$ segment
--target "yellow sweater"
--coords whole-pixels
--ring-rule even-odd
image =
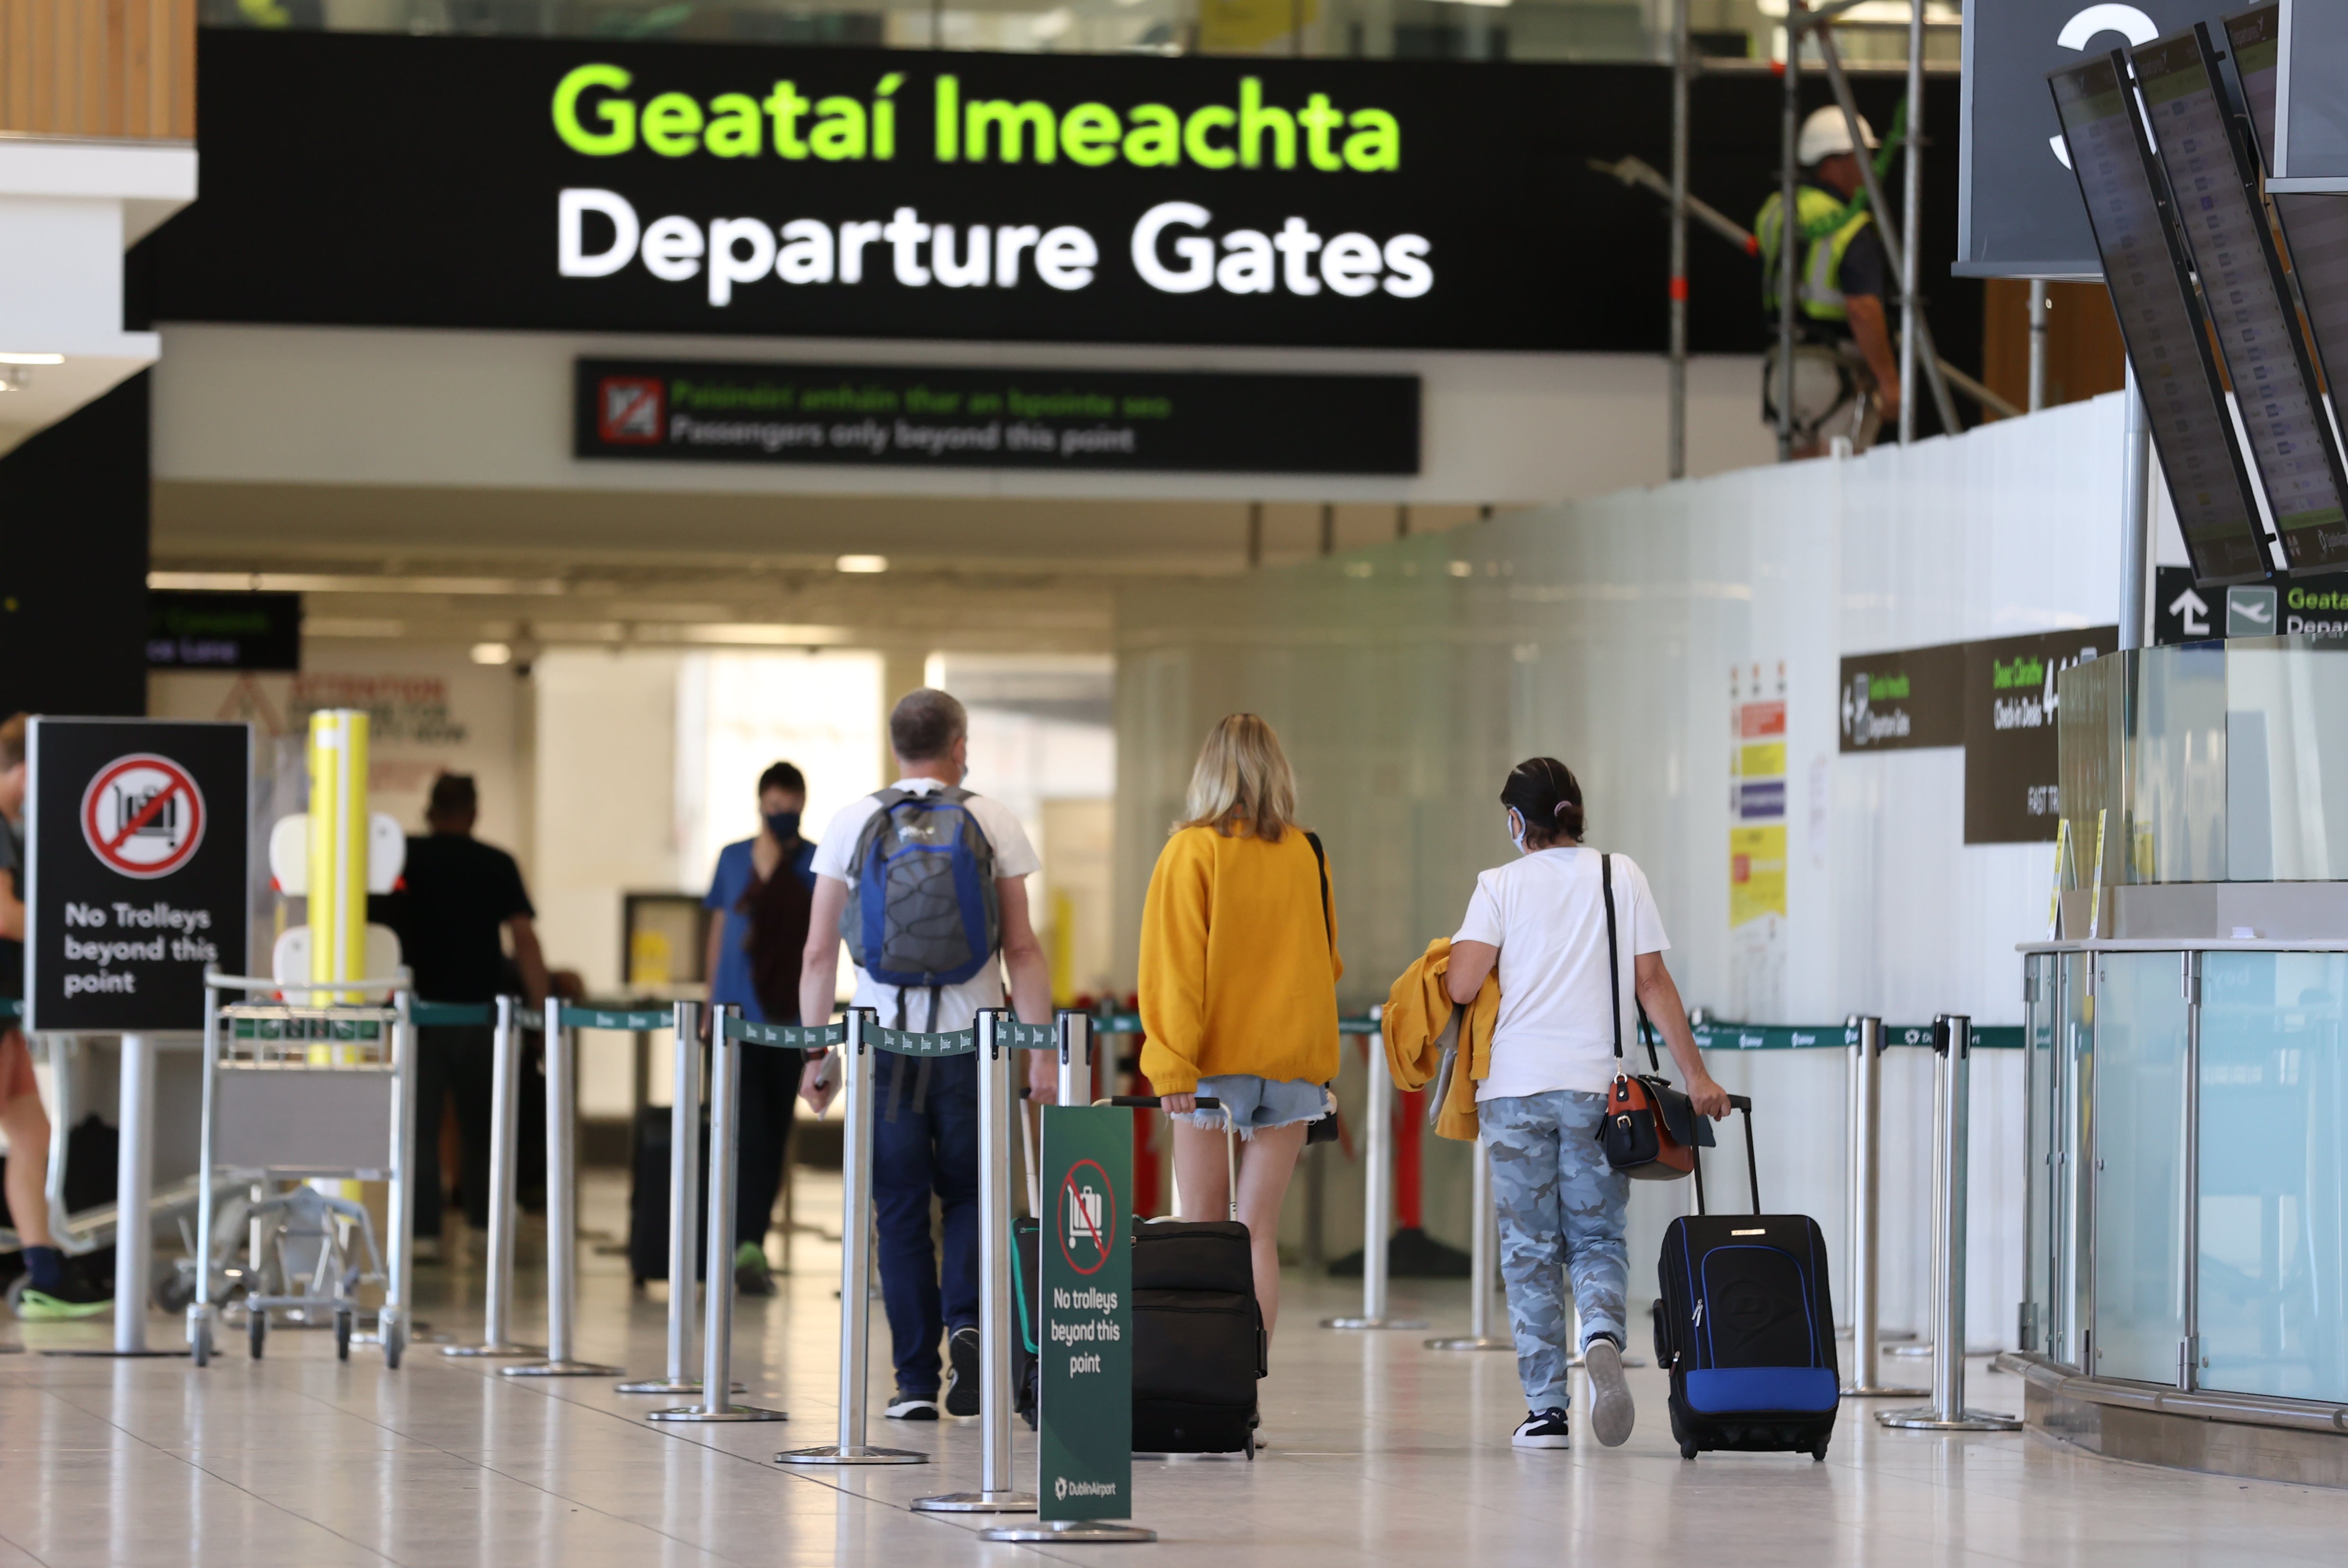
[[[1140,1065],[1157,1093],[1191,1093],[1200,1077],[1249,1073],[1272,1080],[1328,1082],[1339,1070],[1335,985],[1344,970],[1335,944],[1334,903],[1323,903],[1321,870],[1303,830],[1291,829],[1277,844],[1193,826],[1174,833],[1161,852],[1147,892],[1139,955],[1140,1013],[1147,1037]]]

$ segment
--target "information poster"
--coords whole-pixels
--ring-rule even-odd
[[[1037,1499],[1043,1521],[1130,1518],[1132,1499],[1131,1238],[1132,1114],[1122,1109],[1049,1106],[1043,1109],[1043,1233],[1041,1241]]]
[[[239,974],[245,969],[251,730],[245,724],[34,717],[27,735],[26,1030],[102,1033],[200,1029],[203,1021],[203,975],[209,965]]]
[[[1731,788],[1729,844],[1729,917],[1732,958],[1731,1001],[1740,1017],[1777,1016],[1782,1002],[1787,912],[1787,711],[1785,665],[1780,660],[1769,677],[1759,664],[1731,667]]]

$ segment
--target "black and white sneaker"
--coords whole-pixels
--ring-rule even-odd
[[[1565,1449],[1570,1447],[1567,1411],[1553,1407],[1543,1410],[1530,1411],[1512,1434],[1512,1446],[1520,1449]]]
[[[948,1345],[950,1369],[944,1390],[943,1408],[946,1415],[961,1418],[974,1418],[981,1413],[980,1331],[975,1326],[968,1326],[953,1331]]]
[[[884,1415],[891,1419],[911,1421],[937,1421],[940,1418],[939,1406],[935,1395],[910,1394],[898,1389],[884,1408]]]

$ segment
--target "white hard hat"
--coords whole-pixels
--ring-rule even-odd
[[[1842,109],[1831,104],[1813,111],[1801,125],[1797,141],[1797,160],[1801,167],[1812,167],[1828,158],[1854,150]],[[1879,146],[1878,139],[1864,116],[1858,120],[1865,145],[1871,150]]]

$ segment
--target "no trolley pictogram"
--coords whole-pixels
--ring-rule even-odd
[[[118,758],[98,770],[84,793],[79,816],[84,839],[99,861],[121,875],[142,880],[164,877],[185,866],[203,839],[207,814],[203,795],[190,772],[171,759],[150,754],[134,754]]]
[[[1097,1161],[1081,1160],[1068,1169],[1058,1190],[1056,1236],[1064,1259],[1077,1274],[1089,1275],[1099,1272],[1107,1263],[1115,1233],[1116,1195],[1106,1171]]]

